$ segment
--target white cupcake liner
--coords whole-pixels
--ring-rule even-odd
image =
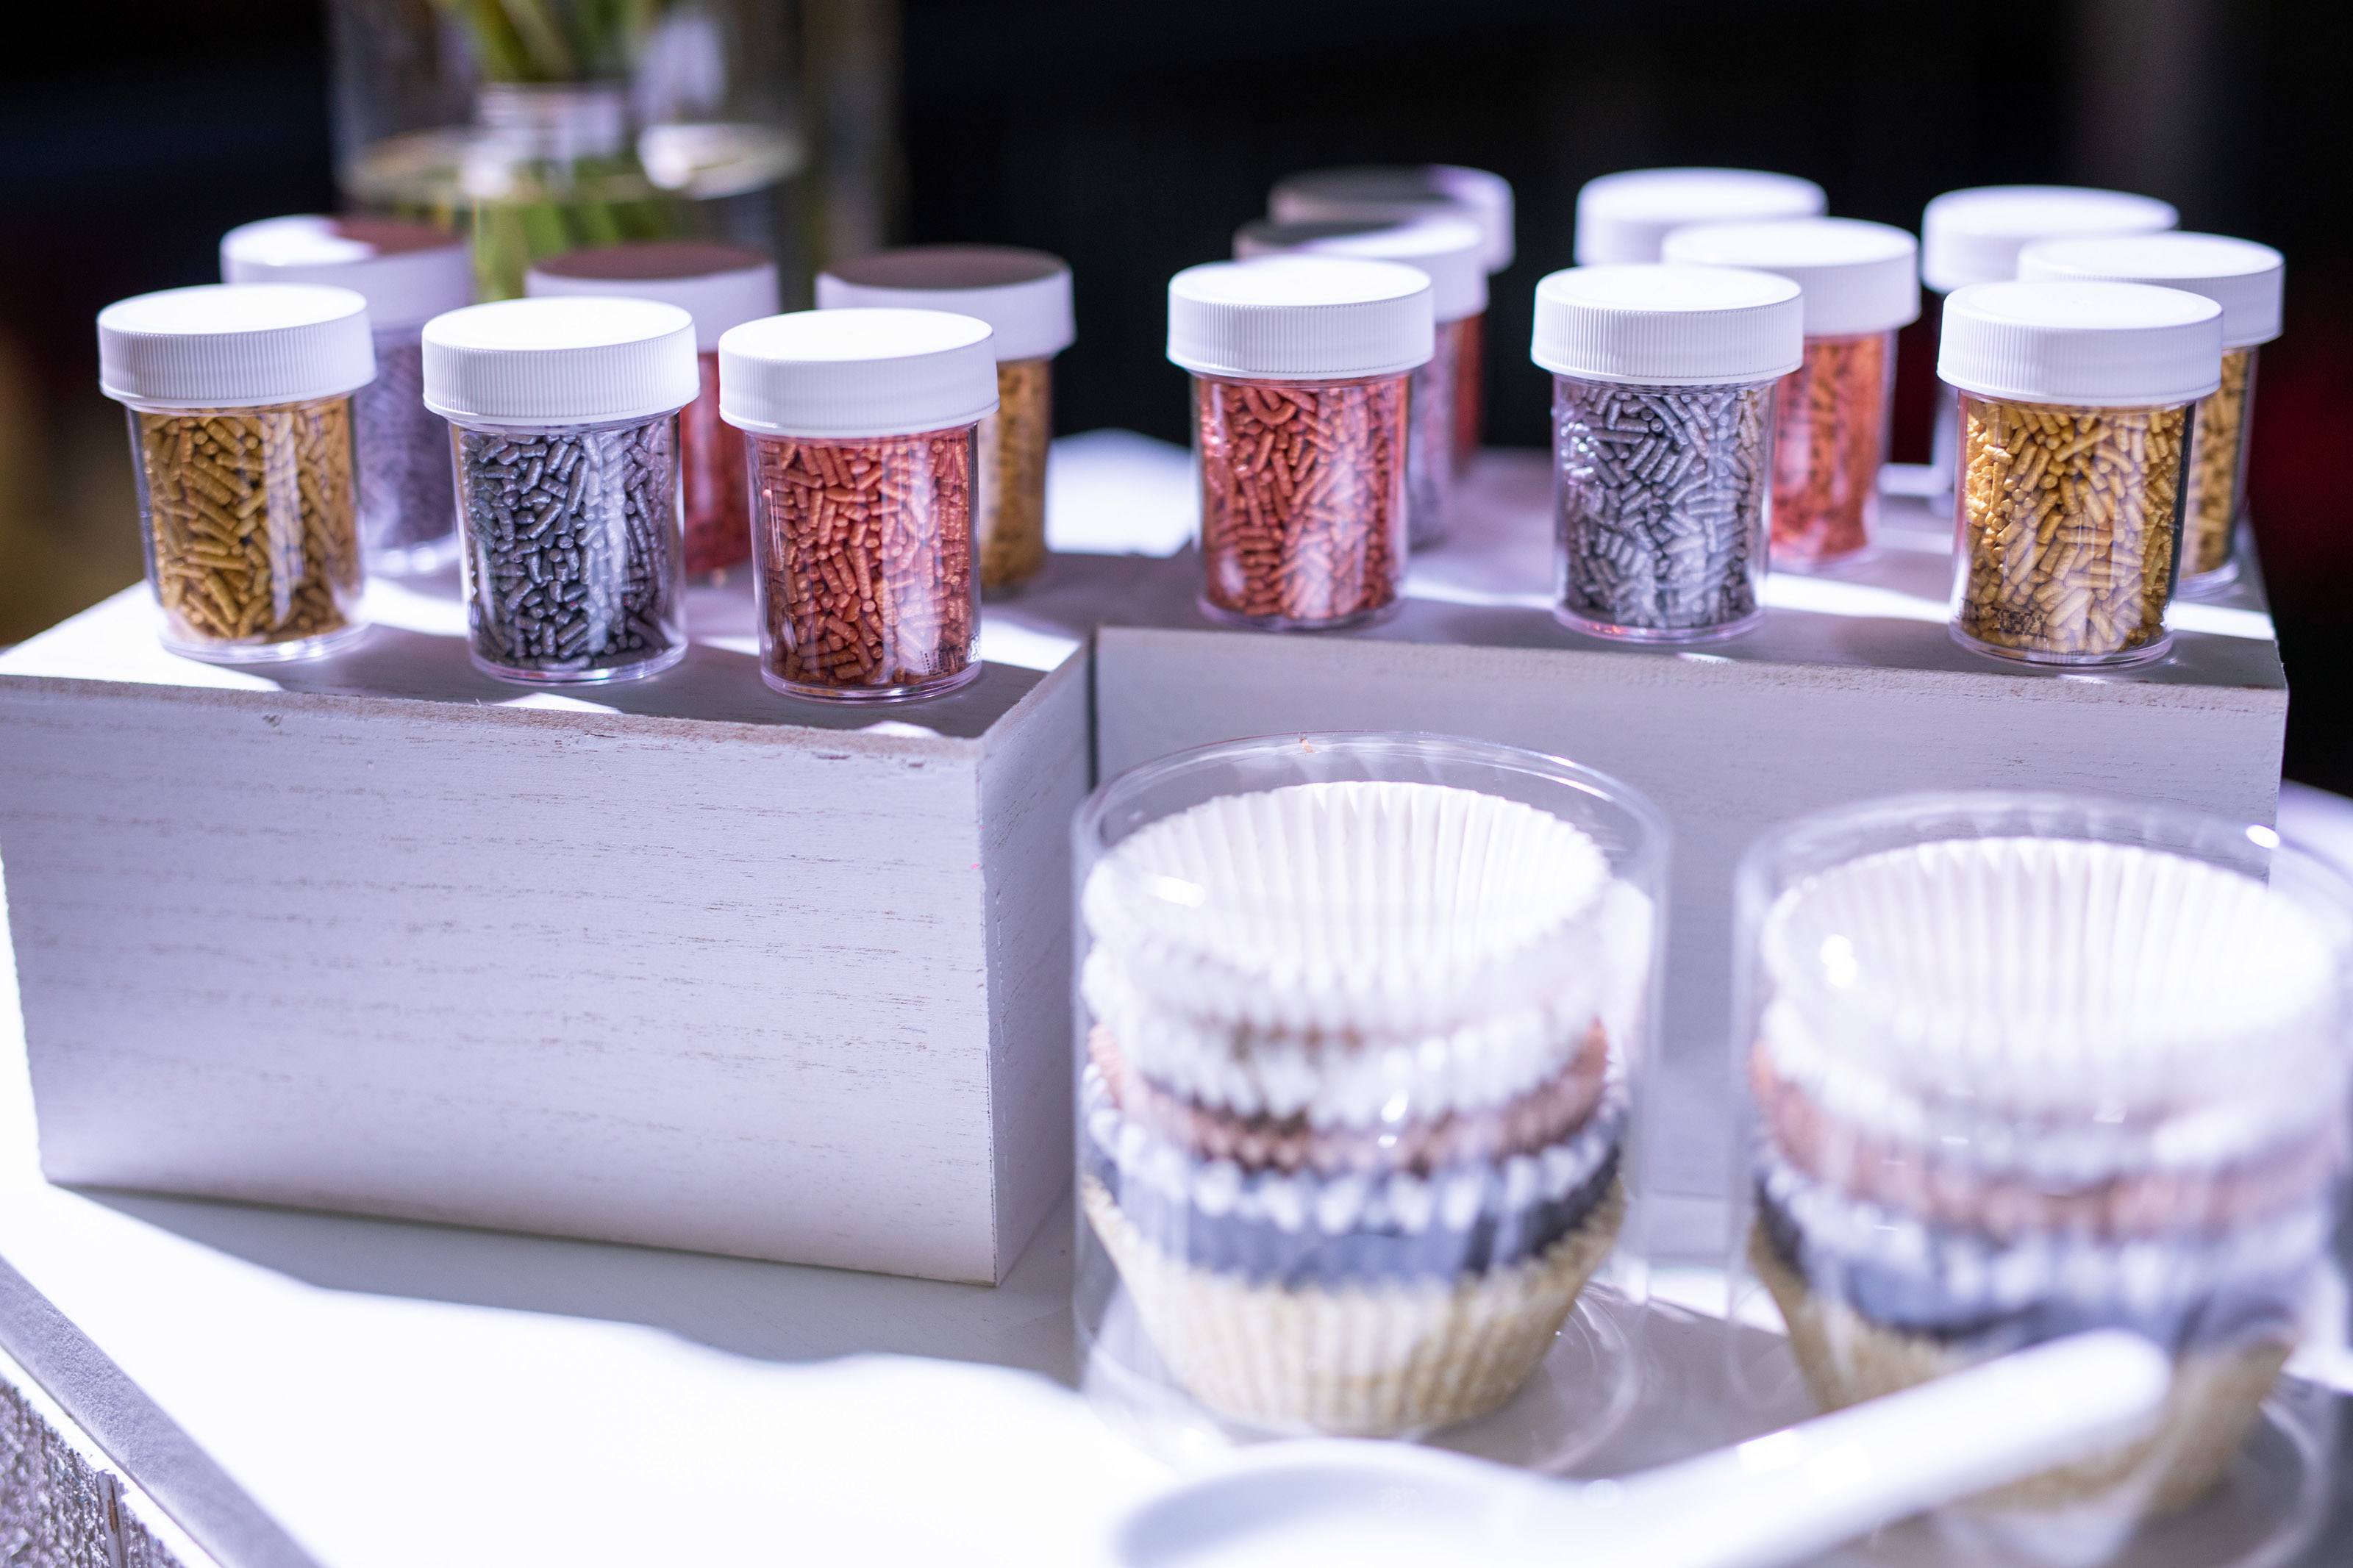
[[[1763,922],[1757,946],[1773,999],[1765,1015],[1765,1044],[1777,1061],[1822,1085],[1849,1073],[1894,1092],[1960,1100],[1989,1110],[2122,1120],[2168,1116],[2189,1108],[2260,1107],[2264,1117],[2306,1118],[2345,1090],[2339,938],[2312,909],[2248,876],[2190,856],[2108,841],[2021,837],[1945,839],[1869,855],[1823,871],[1781,895]]]
[[[1622,1186],[1612,1189],[1581,1226],[1542,1255],[1515,1267],[1458,1279],[1365,1285],[1288,1287],[1191,1268],[1159,1252],[1129,1224],[1101,1183],[1082,1184],[1082,1203],[1092,1228],[1111,1256],[1155,1349],[1184,1391],[1225,1417],[1271,1432],[1371,1436],[1406,1436],[1474,1419],[1505,1404],[1540,1364],[1585,1284],[1608,1255],[1625,1215]]]
[[[2196,1502],[2219,1483],[2253,1428],[2292,1348],[2280,1339],[2263,1338],[2231,1346],[2198,1350],[2177,1358],[2173,1385],[2158,1426],[2150,1436],[1972,1499],[1964,1508],[1998,1511],[2040,1512],[2104,1502],[2134,1518],[2173,1512]],[[1777,1303],[1789,1332],[1791,1350],[1808,1386],[1824,1409],[1841,1408],[1926,1383],[1986,1360],[1993,1352],[1881,1327],[1833,1299],[1817,1295],[1782,1262],[1760,1231],[1751,1235],[1750,1264]]]
[[[1467,789],[1404,781],[1310,784],[1216,798],[1142,828],[1106,854],[1088,876],[1081,904],[1092,942],[1114,953],[1131,985],[1184,1015],[1219,1017],[1260,1033],[1430,1035],[1524,1006],[1601,973],[1605,960],[1598,912],[1610,879],[1607,859],[1594,841],[1569,822],[1538,808]]]
[[[1332,1039],[1318,1034],[1265,1034],[1158,1000],[1134,984],[1117,952],[1101,944],[1091,951],[1082,969],[1081,992],[1093,1020],[1118,1040],[1130,1064],[1160,1087],[1206,1106],[1242,1116],[1305,1117],[1313,1127],[1355,1127],[1496,1107],[1553,1079],[1580,1057],[1599,1010],[1599,976],[1572,973],[1557,994],[1443,1032]]]
[[[1934,1088],[1892,1080],[1873,1065],[1823,1046],[1804,1010],[1783,998],[1767,1005],[1757,1046],[1778,1078],[1813,1101],[1820,1113],[1853,1137],[1920,1151],[1927,1159],[1947,1163],[1965,1161],[1979,1172],[2012,1173],[2065,1189],[2151,1173],[2198,1178],[2316,1138],[2342,1144],[2342,1107],[2328,1097],[2246,1096],[2171,1106],[2160,1119],[2094,1121],[2086,1105],[2043,1108],[2049,1114],[1946,1095]]]

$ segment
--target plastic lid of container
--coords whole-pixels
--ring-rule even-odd
[[[524,426],[557,426],[649,418],[691,404],[700,389],[693,322],[683,308],[657,301],[613,297],[512,300],[477,305],[441,315],[427,324],[423,336],[424,403],[432,412],[459,422]]]
[[[871,308],[921,310],[965,315],[985,321],[994,332],[991,347],[999,360],[1017,361],[1049,356],[1067,347],[1076,339],[1071,272],[1067,263],[1047,252],[1008,247],[940,245],[905,247],[876,253],[834,267],[816,279],[816,301],[818,309]]]
[[[1822,217],[1691,226],[1674,230],[1663,241],[1662,260],[1672,263],[1739,267],[1774,273],[1796,282],[1802,289],[1804,331],[1808,337],[1881,332],[1896,329],[1917,319],[1920,311],[1916,243],[1909,232],[1885,225],[1850,219]]]
[[[1179,271],[1170,279],[1167,358],[1190,372],[1239,378],[1321,380],[1381,375],[1409,371],[1430,361],[1435,347],[1432,283],[1425,271],[1398,263],[1293,253],[1247,260],[1203,264]]]
[[[697,352],[712,352],[727,329],[776,312],[781,309],[777,269],[773,260],[754,249],[713,243],[647,240],[577,250],[534,262],[523,280],[529,297],[575,296],[621,297],[654,300],[683,309],[693,318]]]
[[[1491,172],[1454,164],[1338,167],[1293,174],[1276,183],[1269,195],[1269,216],[1279,222],[1354,221],[1400,222],[1432,216],[1457,216],[1477,224],[1484,238],[1484,267],[1490,275],[1508,268],[1514,257],[1514,204],[1510,182]]]
[[[358,292],[366,300],[372,329],[378,331],[420,325],[431,317],[472,302],[475,294],[470,254],[463,238],[432,226],[387,220],[304,215],[260,220],[231,229],[219,243],[222,280],[227,284],[300,283],[341,287]]]
[[[1484,238],[1479,228],[1466,218],[1449,216],[1394,222],[1348,219],[1287,222],[1269,218],[1253,220],[1238,229],[1233,243],[1238,260],[1289,253],[1309,253],[1393,261],[1417,268],[1431,279],[1434,320],[1446,323],[1481,313],[1488,307],[1488,291]]]
[[[1533,360],[1549,372],[1593,380],[1657,385],[1712,385],[1774,379],[1799,368],[1803,357],[1803,308],[1799,286],[1785,277],[1742,268],[1649,263],[1575,268],[1549,274],[1536,286]]]
[[[1923,216],[1923,279],[1929,288],[1944,293],[1969,284],[2010,280],[2016,277],[2020,252],[2028,242],[2049,237],[2163,231],[2179,222],[2177,209],[2160,200],[2126,193],[2071,186],[2010,185],[1969,188],[1944,194],[1929,201]]]
[[[1709,168],[1662,168],[1620,172],[1595,178],[1581,186],[1576,201],[1573,259],[1578,265],[1658,262],[1663,238],[1674,229],[1698,224],[1816,216],[1826,211],[1826,195],[1816,183],[1791,175],[1746,170]]]
[[[2189,402],[2217,390],[2221,350],[2221,308],[2203,296],[2174,289],[2107,281],[2009,281],[1966,286],[1948,298],[1943,317],[1938,370],[1940,379],[1966,393],[2016,401],[2093,406],[2144,406]]]
[[[931,310],[849,307],[773,316],[733,329],[719,348],[722,418],[739,428],[762,434],[844,439],[908,435],[974,424],[997,408],[997,358],[990,324],[974,316]]]
[[[348,393],[374,380],[375,367],[366,300],[349,289],[305,284],[216,285],[182,288],[136,296],[108,306],[98,316],[101,388],[108,396],[126,402],[173,407],[235,407],[296,402]]]
[[[2150,234],[2037,241],[2020,253],[2021,280],[2081,279],[2137,282],[2186,290],[2211,299],[2221,307],[2223,347],[2242,348],[2272,341],[2280,334],[2285,258],[2278,250],[2254,242],[2206,234],[2163,232]]]

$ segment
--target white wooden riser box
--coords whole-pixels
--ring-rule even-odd
[[[373,1213],[972,1281],[1000,1279],[1065,1187],[1068,1159],[1068,824],[1088,784],[1086,668],[1067,639],[1044,672],[996,663],[965,692],[910,710],[786,702],[758,682],[745,595],[697,590],[690,660],[654,683],[528,698],[470,669],[448,586],[375,594],[381,625],[349,656],[248,674],[162,655],[142,587],[0,657],[0,840],[47,1174],[53,1180]]]

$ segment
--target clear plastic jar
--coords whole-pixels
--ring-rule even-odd
[[[2258,347],[2279,334],[2284,258],[2269,247],[2212,235],[2159,233],[2136,236],[2037,242],[2021,253],[2020,275],[2023,280],[2112,279],[2184,289],[2213,300],[2221,310],[2223,346],[2218,388],[2199,403],[2187,484],[2179,591],[2185,595],[2211,592],[2236,578],[2235,537],[2245,505],[2245,484]]]
[[[2150,1436],[1978,1499],[1950,1527],[2014,1514],[2099,1562],[2138,1516],[2179,1509],[2210,1491],[2257,1425],[2291,1416],[2263,1405],[2327,1276],[2348,1134],[2345,976],[2353,955],[2353,887],[2263,827],[2127,801],[2038,794],[1907,796],[1822,814],[1777,829],[1748,853],[1736,883],[1742,974],[1736,1068],[1755,1112],[1743,1251],[1787,1323],[1798,1369],[1823,1405],[1846,1405],[2082,1329],[2126,1327],[2171,1352],[2177,1373],[2163,1424]],[[1968,1561],[2065,1561],[2030,1534]],[[2252,1507],[2277,1509],[2296,1489],[2269,1478]]]
[[[1580,267],[1661,262],[1665,237],[1681,227],[1718,223],[1757,222],[1820,216],[1826,209],[1826,195],[1815,182],[1778,173],[1706,167],[1672,167],[1617,172],[1592,179],[1580,187],[1576,199],[1572,259]]]
[[[524,299],[471,307],[437,318],[425,330],[426,400],[452,424],[471,658],[479,669],[503,679],[539,685],[601,682],[655,675],[686,655],[678,411],[697,395],[692,320],[678,306],[623,298]]]
[[[1482,233],[1482,274],[1489,279],[1511,266],[1515,254],[1514,202],[1511,184],[1491,172],[1461,166],[1435,164],[1335,168],[1287,176],[1271,190],[1269,217],[1276,224],[1404,225],[1449,218],[1470,222]],[[1427,384],[1434,401],[1441,379],[1450,388],[1454,472],[1465,470],[1479,449],[1483,426],[1484,305],[1461,315],[1439,309],[1434,367],[1417,382],[1414,396],[1419,400]],[[1427,542],[1417,531],[1411,542],[1418,549]]]
[[[1775,567],[1830,564],[1868,549],[1876,521],[1879,472],[1887,456],[1897,331],[1919,314],[1916,245],[1910,235],[1887,226],[1843,219],[1805,218],[1760,223],[1708,225],[1675,230],[1663,243],[1668,262],[1752,268],[1788,278],[1802,289],[1804,361],[1778,387],[1771,511],[1771,558]]]
[[[2033,241],[2063,237],[2140,234],[2173,229],[2179,216],[2170,204],[2129,193],[2072,186],[2008,185],[1968,188],[1946,193],[1929,201],[1923,216],[1921,268],[1941,341],[1945,305],[1952,291],[1976,284],[2010,281],[2019,278],[2021,251]],[[1931,435],[1932,495],[1950,492],[1961,463],[1961,418],[1957,395],[1950,385],[1940,382]]]
[[[721,342],[723,413],[748,439],[763,679],[784,695],[836,700],[902,700],[940,695],[980,674],[975,525],[979,424],[996,408],[997,369],[987,324],[972,317],[934,310],[846,308],[776,316],[733,330]]]
[[[1295,735],[1210,746],[1144,766],[1098,789],[1076,820],[1079,1257],[1074,1296],[1088,1392],[1157,1448],[1197,1454],[1209,1442],[1291,1435],[1425,1436],[1539,1467],[1569,1463],[1609,1433],[1635,1391],[1643,1270],[1611,1252],[1630,1233],[1633,1131],[1654,1016],[1665,828],[1647,802],[1612,779],[1514,748],[1429,736]],[[1513,1419],[1482,1424],[1531,1382],[1546,1372]]]
[[[1785,278],[1737,268],[1640,264],[1572,268],[1546,277],[1537,286],[1534,360],[1553,374],[1559,620],[1576,630],[1623,640],[1681,643],[1741,632],[1762,614],[1758,593],[1767,565],[1775,385],[1801,361],[1800,289]]]
[[[127,406],[148,579],[164,615],[161,639],[173,652],[219,662],[280,661],[326,653],[357,636],[364,579],[353,429],[353,395],[375,374],[365,300],[348,289],[308,285],[199,286],[134,297],[110,306],[98,316],[102,390]]]
[[[723,244],[649,241],[573,251],[534,263],[523,280],[530,297],[598,295],[657,300],[686,310],[693,318],[700,375],[698,395],[679,415],[679,455],[682,482],[685,573],[694,582],[719,583],[751,559],[751,543],[744,439],[720,416],[717,342],[734,325],[776,313],[781,308],[776,264],[758,252]]]
[[[925,246],[880,252],[832,267],[816,280],[818,308],[928,309],[974,317],[990,325],[997,364],[997,410],[980,423],[977,537],[979,584],[987,597],[1014,594],[1046,566],[1046,471],[1052,430],[1052,359],[1075,340],[1071,275],[1066,262],[1044,252],[1006,247]]]
[[[228,284],[306,283],[348,288],[367,300],[377,375],[353,395],[361,540],[370,572],[398,576],[438,571],[455,558],[457,521],[446,424],[422,403],[422,326],[431,317],[470,303],[472,298],[471,265],[463,238],[431,226],[373,219],[301,216],[257,221],[228,231],[219,247],[223,280]]]
[[[1204,615],[1226,623],[1277,630],[1323,630],[1364,624],[1389,614],[1400,601],[1406,548],[1409,378],[1434,352],[1430,281],[1421,270],[1393,263],[1297,254],[1188,268],[1170,279],[1168,358],[1193,374],[1195,453],[1200,479]]]
[[[2179,291],[2119,282],[1976,284],[1947,301],[1939,375],[1959,394],[1964,440],[1957,493],[1953,633],[1965,647],[2000,657],[2061,665],[2128,664],[2158,657],[2169,644],[2164,619],[2174,588],[2195,403],[2218,384],[2221,311],[2210,300]]]
[[[1418,551],[1446,537],[1464,456],[1460,447],[1461,405],[1457,394],[1462,376],[1478,374],[1478,365],[1461,363],[1466,345],[1475,360],[1487,299],[1484,237],[1476,225],[1460,218],[1431,218],[1402,223],[1331,220],[1310,223],[1251,222],[1236,232],[1236,259],[1294,253],[1349,257],[1397,262],[1423,271],[1431,280],[1435,323],[1433,353],[1409,379],[1406,465],[1408,542]]]

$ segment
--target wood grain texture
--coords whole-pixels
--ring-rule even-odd
[[[1729,1016],[1732,878],[1741,853],[1767,827],[1805,812],[1895,792],[1951,788],[2042,788],[2129,795],[2268,823],[2274,812],[2287,694],[2276,685],[2221,686],[2127,679],[2090,682],[2003,673],[1714,658],[1595,648],[1435,645],[1403,640],[1394,625],[1383,637],[1274,637],[1179,627],[1106,627],[1097,639],[1098,768],[1103,778],[1169,752],[1234,737],[1310,730],[1403,730],[1468,735],[1562,755],[1620,777],[1648,794],[1671,820],[1673,839],[1661,1100],[1651,1108],[1650,1179],[1662,1191],[1704,1196],[1725,1193],[1732,1173]],[[1514,630],[1521,611],[1483,612]]]
[[[991,944],[1008,975],[1045,963],[1046,928],[992,931],[989,856],[1029,847],[984,831],[981,741],[288,691],[221,690],[46,678],[0,678],[0,831],[47,1172],[53,1179],[375,1213],[972,1280],[1001,1275],[991,1076],[1034,1050],[1061,1068],[1066,1042],[993,1024]],[[1085,681],[1076,665],[1030,681],[992,730],[1082,725]],[[1084,785],[1083,753],[1054,745],[1006,753],[1067,774],[1029,786],[1067,795]]]
[[[1067,701],[1047,707],[1034,721],[1000,727],[984,742],[978,808],[987,877],[992,1108],[995,1132],[997,1252],[1007,1265],[1019,1255],[1070,1185],[1071,1136],[1071,822],[1092,781],[1090,715],[1083,702]],[[1061,673],[1078,687],[1087,685],[1084,658],[1065,666]]]

